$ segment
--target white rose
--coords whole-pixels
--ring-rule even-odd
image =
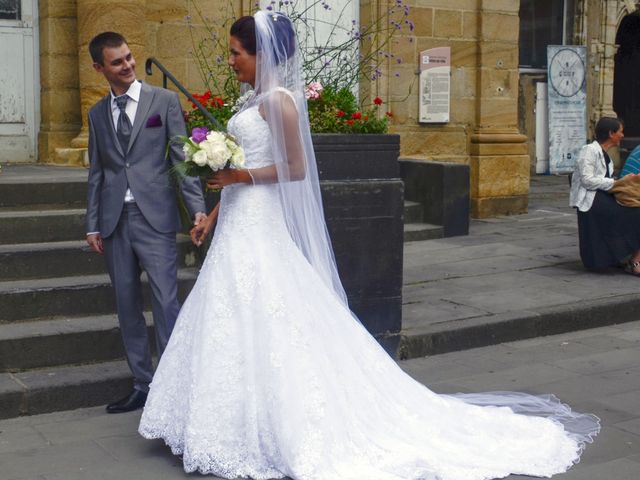
[[[213,139],[210,140],[208,135],[207,139],[199,144],[200,148],[206,152],[207,159],[207,163],[212,170],[218,170],[223,168],[231,156],[231,153],[226,146],[224,140],[220,142]]]
[[[212,131],[207,134],[207,136],[206,140],[211,142],[218,143],[222,143],[226,140],[226,136],[220,132],[216,131]]]
[[[205,166],[207,163],[207,152],[201,149],[198,149],[192,156],[192,161],[199,166]]]
[[[232,155],[231,160],[231,164],[236,168],[241,168],[244,166],[245,160],[244,152],[242,148],[238,147],[239,148],[236,148]]]
[[[192,156],[198,150],[195,148],[190,144],[188,143],[184,143],[182,147],[183,152],[185,156],[185,161],[190,161]]]

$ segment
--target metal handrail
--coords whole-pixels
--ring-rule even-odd
[[[224,132],[225,130],[218,120],[178,81],[173,74],[170,73],[167,68],[162,65],[155,57],[149,57],[145,63],[145,71],[148,76],[152,76],[152,65],[156,65],[163,75],[163,88],[167,89],[167,79],[171,80],[171,81],[202,113],[212,125],[215,125],[216,129]]]

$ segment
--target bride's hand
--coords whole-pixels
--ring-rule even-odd
[[[229,185],[236,183],[252,183],[252,180],[248,170],[242,169],[235,169],[225,168],[214,173],[207,181],[207,188],[214,190],[219,190]]]
[[[217,208],[203,220],[202,220],[195,226],[190,230],[190,236],[192,241],[195,246],[200,246],[209,235],[217,222],[218,210]]]
[[[215,190],[219,190],[225,187],[234,183],[238,183],[237,174],[238,170],[226,168],[216,172],[216,173],[207,180],[207,188]]]

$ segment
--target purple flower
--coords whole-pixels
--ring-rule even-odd
[[[194,142],[199,144],[199,143],[203,141],[207,138],[208,130],[206,127],[196,127],[192,129],[192,134],[191,138]]]

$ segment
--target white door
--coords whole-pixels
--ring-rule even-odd
[[[36,160],[37,111],[39,104],[39,89],[36,89],[36,77],[38,70],[36,46],[37,30],[37,0],[0,0],[0,162],[32,162]]]

